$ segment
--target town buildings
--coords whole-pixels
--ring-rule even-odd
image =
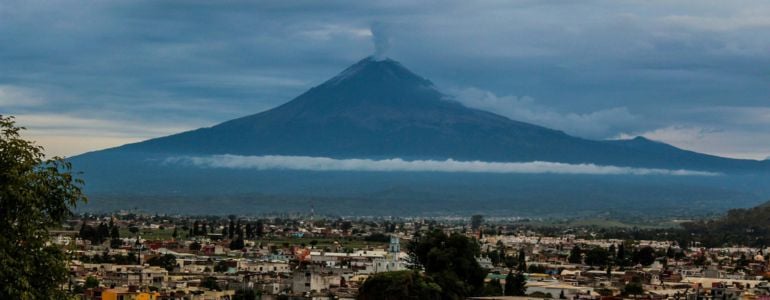
[[[590,234],[560,233],[510,229],[501,226],[482,235],[483,228],[473,230],[461,221],[409,220],[304,220],[299,218],[250,220],[193,219],[184,217],[119,218],[105,216],[73,222],[75,228],[89,226],[116,226],[119,236],[99,239],[80,237],[77,230],[59,231],[52,240],[68,251],[72,277],[68,287],[86,299],[230,299],[241,290],[259,291],[264,299],[355,299],[358,287],[372,274],[408,269],[410,262],[405,246],[414,235],[431,230],[442,230],[448,233],[461,234],[477,239],[482,253],[476,258],[480,265],[489,271],[486,282],[496,281],[504,285],[508,272],[523,272],[526,278],[526,291],[529,298],[601,299],[639,298],[672,299],[769,299],[767,249],[742,247],[716,248],[681,247],[674,241],[597,238]]]

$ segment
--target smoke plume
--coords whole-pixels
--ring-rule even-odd
[[[391,37],[387,34],[387,30],[385,26],[381,23],[373,23],[370,29],[372,33],[372,37],[375,51],[373,57],[376,60],[382,60],[386,58],[386,52],[390,49],[391,45]]]

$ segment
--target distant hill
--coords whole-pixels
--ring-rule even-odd
[[[402,210],[396,205],[417,205],[404,211],[412,213],[435,212],[438,207],[447,212],[480,209],[497,210],[501,207],[541,213],[564,208],[563,201],[570,200],[574,208],[588,211],[623,210],[633,201],[679,211],[693,204],[700,210],[752,205],[757,199],[770,193],[762,182],[770,173],[770,161],[730,159],[693,152],[643,138],[626,140],[598,141],[571,136],[563,132],[513,120],[490,112],[465,107],[438,91],[430,81],[413,73],[396,61],[365,58],[320,85],[273,109],[222,123],[217,125],[72,157],[75,167],[84,172],[92,199],[101,199],[88,207],[119,208],[137,204],[157,207],[173,199],[183,199],[193,207],[211,208],[211,201],[224,202],[237,199],[238,205],[276,203],[267,207],[281,210],[281,199],[307,199],[315,197],[329,201],[344,199],[349,212],[382,214]],[[214,168],[176,164],[170,158],[189,156],[204,157],[224,154],[247,156],[281,155],[281,159],[291,162],[297,156],[345,159],[445,160],[495,162],[531,162],[536,161],[607,166],[704,171],[721,174],[715,178],[695,178],[599,176],[452,174],[385,172],[326,172]],[[305,209],[306,200],[296,200],[292,209]],[[324,203],[334,212],[334,203]]]
[[[683,224],[686,231],[697,240],[702,242],[705,246],[712,247],[716,247],[736,245],[745,245],[757,247],[765,247],[770,246],[770,200],[755,207],[743,209],[734,209],[730,210],[722,217],[710,220],[704,220]]]

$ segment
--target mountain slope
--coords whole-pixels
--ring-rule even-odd
[[[770,162],[766,161],[744,160],[727,158],[695,152],[678,148],[671,145],[641,137],[636,137],[632,139],[604,141],[605,143],[627,149],[636,153],[636,155],[647,155],[660,158],[670,163],[671,166],[677,165],[695,167],[717,171],[735,171],[740,170],[749,171],[770,172]]]
[[[512,120],[489,112],[468,108],[448,99],[427,80],[411,72],[395,61],[364,59],[333,78],[276,108],[209,127],[110,149],[88,153],[72,158],[75,169],[83,171],[91,201],[86,208],[90,210],[110,210],[136,207],[151,211],[198,213],[254,213],[307,209],[308,199],[313,199],[318,212],[377,215],[462,214],[469,212],[512,214],[569,215],[602,213],[641,214],[650,213],[697,214],[753,205],[770,196],[770,162],[730,159],[695,153],[641,138],[616,141],[593,141],[567,135],[563,132]],[[515,162],[543,161],[721,172],[724,176],[657,176],[457,173],[336,171],[332,172],[215,168],[169,162],[168,158],[187,155],[206,156],[212,154],[314,156],[338,158],[366,158],[443,159]]]
[[[417,75],[390,59],[379,61],[367,57],[321,85],[311,89],[289,102],[268,111],[225,122],[218,125],[111,149],[105,152],[145,153],[149,155],[181,154],[296,155],[342,158],[365,158],[444,159],[495,161],[544,161],[674,169],[690,169],[725,172],[770,170],[767,162],[728,159],[681,150],[667,145],[636,140],[622,141],[593,141],[570,136],[562,132],[508,119],[489,112],[468,108],[450,100],[437,90],[430,81]]]

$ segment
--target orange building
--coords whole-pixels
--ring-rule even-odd
[[[102,292],[102,300],[157,300],[160,295],[158,292],[144,292],[124,290],[111,289],[107,289]]]

